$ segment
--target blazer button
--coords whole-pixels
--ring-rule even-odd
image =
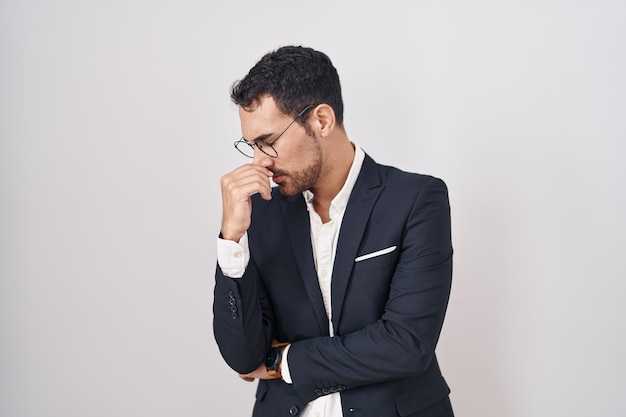
[[[322,394],[322,390],[318,388],[317,387],[314,391],[315,394],[319,396],[323,395]]]
[[[325,388],[323,390],[322,388],[322,393],[325,395],[330,394],[331,391],[329,389]]]
[[[337,387],[339,391],[342,391],[346,389],[346,386],[344,385],[338,385]]]
[[[299,413],[299,409],[296,405],[290,407],[289,412],[290,415],[295,416]]]
[[[236,312],[232,312],[232,315],[231,315],[233,319],[238,319],[239,317],[238,313]]]

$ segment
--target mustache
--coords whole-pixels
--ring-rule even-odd
[[[273,176],[278,176],[285,175],[289,174],[285,171],[281,170],[270,169],[269,169],[271,173],[272,171]]]

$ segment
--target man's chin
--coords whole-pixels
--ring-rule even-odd
[[[290,197],[302,193],[302,190],[301,190],[296,187],[292,186],[284,181],[281,181],[281,183],[277,184],[279,191],[283,196]]]
[[[298,194],[298,192],[290,187],[286,185],[282,184],[278,184],[278,188],[280,193],[284,196],[289,197]]]

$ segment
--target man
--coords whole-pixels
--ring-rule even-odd
[[[232,90],[231,99],[238,105],[243,136],[234,146],[252,161],[221,177],[223,216],[219,240],[214,299],[214,333],[223,358],[245,381],[259,380],[253,414],[258,417],[299,416],[312,417],[363,416],[453,416],[448,389],[434,353],[448,303],[452,270],[449,209],[446,185],[437,178],[405,172],[375,163],[359,146],[349,140],[343,125],[343,105],[338,74],[327,55],[309,48],[289,46],[266,54]]]

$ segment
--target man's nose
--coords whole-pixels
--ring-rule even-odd
[[[272,165],[273,163],[273,158],[272,158],[260,150],[258,147],[254,146],[254,150],[253,165],[257,165],[267,167]]]

